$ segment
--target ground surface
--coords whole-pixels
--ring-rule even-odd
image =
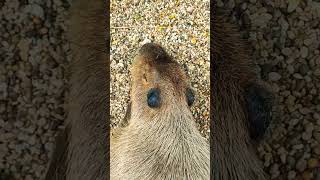
[[[65,75],[66,55],[69,49],[64,34],[65,13],[68,6],[66,2],[58,0],[51,1],[31,0],[27,1],[23,0],[6,0],[0,2],[0,179],[8,180],[15,179],[24,179],[28,180],[39,179],[44,173],[46,165],[48,161],[48,155],[51,151],[53,146],[55,133],[64,120],[64,95],[66,87]]]
[[[272,178],[280,180],[287,179],[308,180],[313,179],[320,180],[320,174],[319,165],[320,155],[320,58],[320,2],[313,0],[287,0],[267,1],[253,0],[245,1],[230,0],[226,1],[218,1],[218,5],[233,12],[234,20],[241,28],[243,32],[243,37],[248,38],[253,50],[253,57],[258,66],[262,79],[268,82],[273,88],[275,92],[278,106],[274,118],[272,132],[263,145],[259,149],[260,156],[264,163],[265,168]]]

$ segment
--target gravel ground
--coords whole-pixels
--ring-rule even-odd
[[[210,82],[209,57],[210,53],[209,46],[209,34],[210,18],[209,1],[197,0],[172,1],[124,0],[122,1],[111,1],[111,36],[112,40],[111,49],[111,116],[112,126],[116,125],[125,115],[126,105],[129,99],[130,78],[129,73],[131,63],[137,50],[142,44],[150,41],[159,43],[182,65],[187,69],[190,77],[191,84],[196,93],[196,101],[192,109],[201,131],[207,138],[209,133],[209,126]]]
[[[48,1],[36,0],[7,0],[5,1],[0,1],[0,179],[8,180],[15,179],[24,179],[28,180],[39,179],[44,173],[48,159],[48,155],[52,150],[55,132],[60,128],[64,118],[64,98],[66,83],[64,75],[65,67],[67,60],[66,55],[69,50],[68,44],[63,33],[65,29],[64,18],[69,4],[61,0]]]
[[[275,92],[277,100],[277,106],[276,115],[274,119],[274,127],[271,134],[259,149],[260,156],[264,163],[265,170],[271,175],[272,179],[282,180],[284,179],[309,180],[313,179],[320,180],[320,96],[320,28],[320,2],[313,0],[279,0],[275,1],[261,0],[249,0],[241,1],[230,0],[221,2],[221,0],[217,4],[233,12],[234,21],[238,23],[242,30],[244,38],[248,38],[254,51],[253,54],[255,60],[261,73],[261,78],[266,81],[271,85]]]

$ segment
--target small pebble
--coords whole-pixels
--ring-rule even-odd
[[[279,81],[281,78],[282,77],[279,73],[275,72],[270,72],[269,75],[269,80],[272,81]]]

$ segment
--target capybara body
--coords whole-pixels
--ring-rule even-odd
[[[127,126],[120,128],[111,138],[111,150],[110,154],[111,160],[111,179],[135,179],[139,180],[150,179],[158,180],[166,179],[170,180],[181,179],[210,179],[209,174],[209,143],[200,134],[197,128],[190,109],[190,88],[185,74],[177,63],[171,59],[162,47],[153,43],[149,43],[142,46],[139,53],[132,66],[131,72],[132,76],[131,105],[131,113]],[[148,94],[158,92],[159,103],[150,103]]]
[[[221,10],[213,13],[212,20],[212,28],[211,43],[212,79],[211,94],[212,98],[211,113],[211,136],[210,140],[211,148],[211,167],[212,179],[217,180],[265,180],[269,178],[263,170],[263,165],[258,158],[255,145],[263,136],[270,122],[271,114],[271,107],[269,102],[271,95],[259,81],[255,72],[248,46],[241,38],[235,26],[225,20]]]
[[[107,36],[108,34],[108,25],[106,21],[106,15],[107,7],[104,0],[99,0],[88,1],[84,0],[73,0],[71,7],[70,22],[68,32],[68,37],[70,41],[72,54],[72,60],[67,71],[69,75],[69,93],[67,99],[67,103],[66,110],[68,114],[65,124],[66,128],[57,139],[55,150],[46,175],[46,180],[105,180],[109,179],[109,148],[108,144],[109,136],[108,132],[109,127],[108,123],[109,113],[108,109],[109,97],[107,90],[109,87],[108,77],[109,73],[108,65],[109,61],[108,48],[109,44]]]

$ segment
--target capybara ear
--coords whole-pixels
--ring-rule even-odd
[[[249,132],[250,136],[252,139],[257,141],[261,140],[264,135],[266,132],[270,124],[272,117],[272,110],[273,98],[272,93],[268,91],[268,90],[261,86],[256,84],[250,84],[245,90],[245,95],[246,107],[248,119]]]

